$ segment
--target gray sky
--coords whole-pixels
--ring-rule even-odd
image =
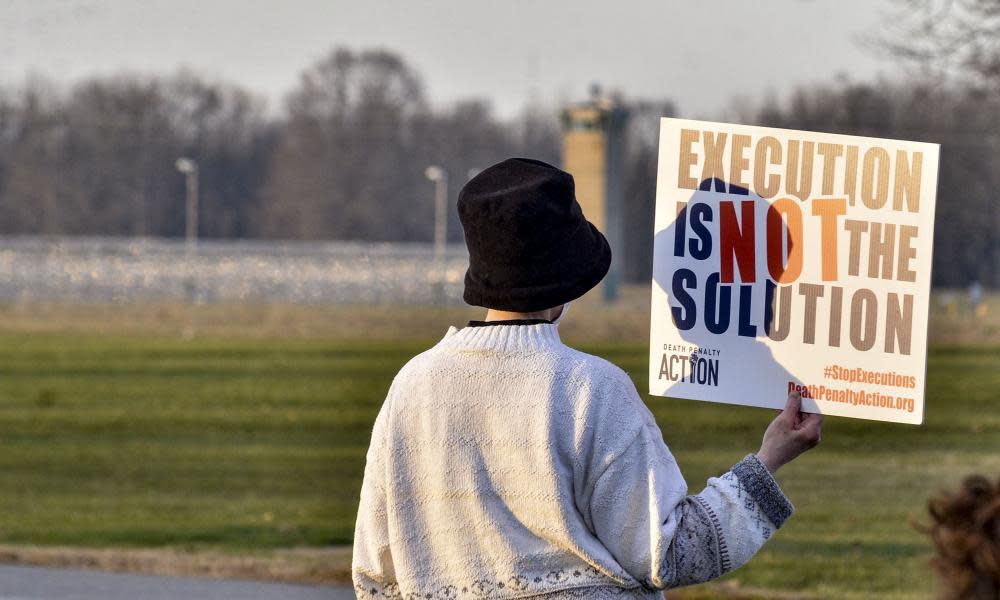
[[[398,51],[422,74],[428,95],[436,104],[470,96],[491,98],[500,115],[512,115],[531,97],[545,103],[584,98],[590,81],[623,90],[628,97],[672,98],[686,117],[712,117],[726,108],[737,94],[759,100],[769,89],[781,94],[795,84],[829,80],[841,71],[856,81],[894,72],[892,63],[874,57],[857,44],[857,36],[876,31],[887,0],[776,0],[772,1],[716,0],[677,2],[666,0],[621,0],[598,2],[579,0],[411,0],[405,3],[386,0],[291,0],[264,2],[249,0],[5,0],[0,6],[0,83],[19,83],[30,70],[64,81],[121,70],[167,72],[182,66],[242,84],[265,94],[277,108],[304,68],[339,44],[356,48],[378,46]]]

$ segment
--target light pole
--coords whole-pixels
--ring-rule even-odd
[[[447,230],[447,214],[448,176],[446,171],[441,167],[433,165],[424,170],[426,178],[435,184],[435,216],[434,239],[434,261],[438,274],[434,289],[439,298],[443,301],[445,273],[444,258]]]
[[[198,165],[193,159],[182,157],[175,162],[176,169],[186,177],[186,252],[188,256],[193,255],[196,249],[197,243],[198,219],[198,195],[199,191],[198,172]]]

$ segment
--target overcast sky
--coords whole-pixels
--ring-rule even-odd
[[[437,104],[465,97],[490,97],[500,115],[514,114],[530,96],[542,102],[582,99],[591,81],[622,90],[628,97],[674,100],[685,117],[717,116],[737,94],[758,100],[770,89],[780,94],[796,84],[830,80],[838,72],[858,81],[893,72],[893,63],[877,58],[857,43],[857,37],[874,32],[888,7],[886,0],[789,0],[759,1],[733,0],[621,0],[598,2],[579,0],[354,0],[289,0],[261,2],[250,0],[4,0],[0,5],[0,83],[20,83],[30,70],[69,82],[91,74],[119,71],[168,72],[180,66],[245,85],[266,95],[279,108],[284,95],[296,82],[300,71],[337,45],[389,48],[399,52],[422,75],[428,95]]]

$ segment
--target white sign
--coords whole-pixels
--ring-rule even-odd
[[[649,387],[651,394],[750,406],[781,408],[790,390],[801,391],[803,410],[824,414],[918,424],[923,420],[933,228],[939,145],[934,144],[664,118],[661,122],[657,184],[651,314]]]

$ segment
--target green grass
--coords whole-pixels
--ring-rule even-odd
[[[363,353],[334,344],[301,341],[279,342],[225,341],[49,336],[0,336],[0,492],[0,542],[13,543],[112,545],[210,544],[257,547],[349,543],[352,534],[357,485],[372,420],[392,373],[416,347],[369,348]]]
[[[350,543],[363,464],[372,422],[397,368],[428,344],[237,339],[187,341],[166,337],[3,334],[0,345],[0,543],[27,544],[257,548]],[[826,421],[822,446],[783,469],[778,478],[798,512],[754,560],[728,577],[732,586],[809,593],[821,597],[930,597],[934,578],[925,565],[930,546],[911,523],[923,519],[927,494],[973,471],[1000,474],[1000,411],[995,410],[1000,384],[1000,349],[937,348],[930,355],[926,423],[920,427],[831,418]],[[694,492],[757,446],[772,411],[646,397]],[[580,346],[620,364],[644,388],[647,354],[644,344]]]

